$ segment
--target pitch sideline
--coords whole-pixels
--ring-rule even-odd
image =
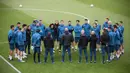
[[[20,71],[10,63],[1,55],[0,56],[1,60],[2,59],[10,66],[16,71],[18,72],[16,73],[21,73],[21,71]]]

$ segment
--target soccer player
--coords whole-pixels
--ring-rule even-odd
[[[59,21],[57,20],[55,20],[54,29],[54,40],[57,40],[58,43],[58,35],[59,37],[58,33]]]
[[[77,45],[79,41],[82,28],[82,26],[80,26],[80,21],[78,20],[76,20],[76,24],[77,23],[75,27],[74,26],[75,38],[75,52],[78,48],[78,46]]]
[[[88,63],[88,59],[87,50],[88,43],[88,39],[85,34],[85,31],[83,30],[82,29],[81,34],[78,45],[79,49],[79,63],[81,63],[82,55],[82,49],[84,52],[86,63]]]
[[[98,20],[95,20],[95,24],[97,25],[96,30],[97,28],[99,33],[98,34],[97,46],[96,50],[100,50],[98,51],[101,52],[100,41],[100,36],[101,26],[98,22]]]
[[[38,63],[41,63],[40,58],[40,52],[41,40],[41,35],[39,34],[40,30],[41,29],[36,29],[36,33],[33,34],[32,39],[32,45],[34,48],[33,47],[34,53],[33,55],[34,63],[36,63],[36,53],[38,53]]]
[[[47,36],[50,31],[51,36],[53,39],[54,40],[55,40],[54,31],[54,24],[52,24],[54,23],[50,24],[48,28],[47,27],[45,31],[46,35]],[[55,49],[53,49],[54,54],[55,53]]]
[[[73,44],[74,39],[72,34],[70,33],[69,32],[68,28],[65,28],[65,31],[63,35],[62,36],[61,42],[63,43],[62,57],[62,62],[64,62],[64,60],[66,49],[68,51],[69,59],[70,62],[72,62],[71,55],[71,43],[72,45],[72,42],[74,47],[74,42]]]
[[[36,20],[33,20],[33,22],[30,26],[31,32],[31,36],[36,32],[35,28],[36,30]]]
[[[71,21],[68,21],[68,26],[67,27],[70,33],[73,35],[74,27],[71,25]]]
[[[96,63],[96,43],[98,39],[95,33],[95,31],[92,31],[91,34],[89,41],[90,41],[90,63],[92,63],[92,58],[94,54],[94,63]]]
[[[47,35],[45,39],[44,37],[44,41],[45,51],[45,56],[44,60],[45,64],[47,61],[47,57],[49,52],[50,52],[50,56],[51,56],[52,63],[54,63],[53,51],[54,45],[54,39],[52,37],[50,32],[49,31]]]
[[[96,43],[97,43],[97,49],[95,49],[100,51],[98,52],[101,52],[100,45],[100,28],[98,24],[96,23],[94,23],[92,30],[93,31],[94,31],[97,38],[98,39]]]
[[[59,43],[58,45],[59,42],[59,38],[58,40],[59,36],[58,29],[59,25],[59,21],[57,20],[55,20],[54,29],[54,39],[56,43],[55,42],[55,46],[56,46],[58,50]],[[55,47],[54,50],[53,52],[55,52]]]
[[[114,29],[111,21],[108,21],[108,26],[113,32],[114,30]]]
[[[21,23],[19,22],[17,22],[17,26],[15,27],[14,31],[17,31],[20,27]]]
[[[108,24],[109,18],[106,18],[106,20],[103,25],[102,28],[103,29],[107,29],[108,28]]]
[[[45,31],[46,35],[47,36],[50,31],[50,33],[52,38],[54,39],[54,24],[52,24],[54,23],[50,24],[48,28],[47,27]]]
[[[120,39],[121,45],[121,51],[123,55],[124,52],[124,47],[123,43],[124,35],[123,37],[124,31],[123,21],[120,21],[119,26],[121,33],[120,31],[121,35],[121,41]]]
[[[58,49],[59,47],[59,52],[61,52],[61,48],[62,44],[61,40],[62,36],[64,33],[65,28],[64,24],[64,20],[61,20],[60,22],[60,26],[58,27],[59,39],[60,43],[59,41],[59,45]]]
[[[8,39],[10,50],[9,56],[9,60],[13,60],[13,58],[12,58],[15,47],[14,48],[15,43],[15,39],[14,30],[14,25],[12,25],[11,24],[10,29],[8,33]]]
[[[105,30],[104,28],[103,33],[101,36],[101,40],[100,38],[101,42],[102,54],[102,63],[105,64],[105,53],[107,53],[108,57],[108,62],[110,62],[110,55],[108,45],[109,41],[109,37],[108,33],[106,29]]]
[[[89,23],[88,24],[88,19],[85,19],[85,22],[82,26],[83,30],[84,28],[85,34],[88,38],[89,40],[90,37],[91,27]]]
[[[108,27],[109,40],[108,47],[110,51],[111,57],[110,55],[110,60],[113,60],[114,58],[114,51],[115,39],[116,37],[114,36],[116,36],[114,32],[114,30],[113,32],[111,27]]]
[[[18,48],[18,41],[17,37],[18,31],[20,27],[21,23],[19,22],[17,22],[17,25],[14,30],[15,36],[15,50],[16,54],[15,52],[15,58],[18,58],[18,51],[19,53]]]
[[[42,22],[42,20],[39,20],[39,26],[42,32],[41,33],[41,39],[43,40],[45,36],[45,31],[46,27],[45,26]]]
[[[27,45],[26,46],[25,51],[26,53],[26,49],[28,46],[28,54],[31,54],[30,51],[31,39],[31,32],[29,24],[27,27],[26,34]]]
[[[43,34],[42,29],[40,25],[40,23],[36,23],[35,31],[35,33],[38,28],[40,31],[39,33],[42,37],[41,38],[43,41]],[[45,34],[45,33],[44,32],[44,34]]]
[[[25,24],[23,24],[22,27],[22,35],[24,42],[24,49],[23,54],[23,58],[27,58],[27,56],[25,55],[27,55],[25,50],[27,49],[25,49],[27,45],[26,34],[27,25]]]
[[[23,56],[23,54],[25,46],[23,45],[25,45],[24,42],[23,38],[24,40],[23,34],[21,30],[21,28],[19,28],[18,37],[18,45],[19,53],[18,60],[21,62],[26,62],[22,60]]]
[[[43,30],[41,27],[39,22],[36,23],[35,31],[36,33],[36,30],[40,30],[39,34],[41,35],[41,39],[43,42],[45,35],[45,29],[43,33],[42,29]],[[42,51],[42,46],[41,44],[40,51],[41,53]]]
[[[114,27],[114,31],[116,36],[115,37],[115,41],[114,39],[115,43],[115,47],[116,53],[116,58],[119,59],[120,57],[120,43],[121,45],[120,40],[121,39],[120,35],[117,25],[112,26]]]

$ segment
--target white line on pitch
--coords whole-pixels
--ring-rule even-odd
[[[9,42],[6,41],[4,42],[0,42],[0,44],[7,44]]]
[[[10,66],[16,71],[19,73],[21,73],[21,71],[20,71],[10,63],[1,55],[0,54],[0,58],[1,58]]]
[[[23,10],[36,11],[42,11],[55,12],[66,14],[68,14],[78,16],[85,19],[89,19],[88,18],[82,15],[70,12],[62,11],[53,10],[45,9],[39,9],[27,8],[0,8],[1,9],[8,9],[6,10],[10,9]],[[90,23],[90,20],[87,21]]]

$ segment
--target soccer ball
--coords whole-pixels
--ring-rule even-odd
[[[23,7],[21,3],[19,6],[21,9]]]
[[[90,6],[91,8],[95,6],[93,5],[92,3]]]

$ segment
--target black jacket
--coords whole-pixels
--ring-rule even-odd
[[[52,37],[47,37],[45,38],[44,39],[44,45],[46,49],[54,48],[54,42]]]
[[[100,42],[101,40],[101,45],[105,46],[108,45],[109,40],[109,36],[107,32],[105,32],[101,35]]]
[[[97,39],[96,35],[91,35],[89,42],[90,40],[90,49],[96,49],[96,45]]]
[[[80,38],[78,45],[78,47],[82,48],[86,48],[88,45],[88,40],[86,36],[85,35],[81,35]]]
[[[26,40],[29,41],[31,40],[31,31],[32,30],[28,29],[26,31]]]
[[[62,41],[61,39],[63,45],[66,46],[70,46],[71,44],[74,40],[73,35],[70,33],[66,34],[64,33],[62,37]]]
[[[58,30],[59,22],[57,25],[55,22],[54,27],[54,35],[58,36]]]

